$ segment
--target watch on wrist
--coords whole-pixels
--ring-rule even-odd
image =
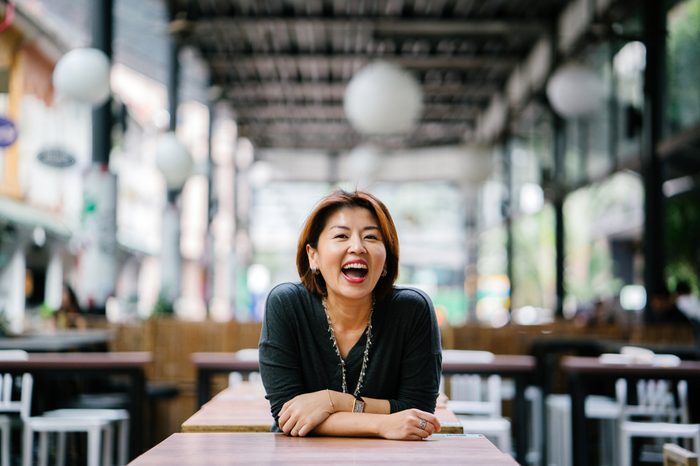
[[[352,412],[355,413],[363,413],[365,409],[365,402],[361,397],[357,396],[354,401],[353,404]]]

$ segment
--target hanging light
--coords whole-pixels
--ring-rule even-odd
[[[405,133],[412,129],[419,118],[422,111],[422,93],[419,83],[408,73],[396,65],[382,61],[377,61],[365,67],[353,76],[345,91],[344,100],[344,107],[345,113],[352,126],[360,133],[368,135],[388,135]]]
[[[178,190],[182,188],[185,182],[192,172],[193,162],[191,155],[187,149],[177,138],[173,132],[168,132],[160,136],[156,149],[156,165],[163,175],[165,179],[168,190]]]
[[[544,207],[544,193],[542,187],[536,183],[528,182],[521,185],[519,198],[520,204],[520,210],[526,214],[533,214],[538,212]]]
[[[575,118],[587,116],[601,109],[605,101],[606,95],[605,84],[595,71],[583,65],[575,63],[571,63],[561,67],[552,75],[547,84],[546,93],[550,103],[556,112],[565,118]]]
[[[67,97],[96,106],[103,104],[108,98],[110,94],[110,60],[103,51],[93,48],[78,48],[70,51],[61,58],[56,65],[53,74],[53,84],[58,93]]]

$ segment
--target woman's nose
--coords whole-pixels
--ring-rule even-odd
[[[361,252],[366,252],[366,249],[363,243],[361,238],[358,236],[353,236],[351,239],[349,249],[352,252],[360,253]]]

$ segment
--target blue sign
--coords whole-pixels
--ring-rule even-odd
[[[14,123],[9,119],[4,117],[0,117],[0,147],[7,147],[11,145],[16,141],[18,134],[17,130]]]
[[[56,168],[66,168],[74,165],[76,161],[75,157],[66,151],[60,148],[48,148],[38,152],[37,159],[44,164]]]

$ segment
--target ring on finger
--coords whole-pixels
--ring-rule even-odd
[[[427,425],[427,421],[426,420],[421,418],[419,422],[418,427],[424,431]]]

